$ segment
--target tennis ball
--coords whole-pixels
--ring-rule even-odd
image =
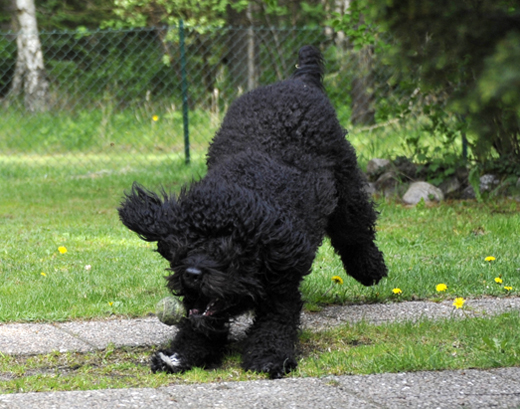
[[[156,315],[159,320],[163,323],[167,325],[174,325],[178,323],[182,318],[186,316],[186,311],[180,299],[176,297],[169,296],[159,301],[156,306]]]

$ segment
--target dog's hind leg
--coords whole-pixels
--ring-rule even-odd
[[[375,244],[375,226],[377,215],[373,203],[363,189],[363,182],[360,173],[357,169],[346,177],[337,177],[338,203],[336,208],[329,218],[327,229],[327,233],[336,252],[340,257],[347,273],[365,286],[369,286],[377,283],[388,274],[382,253]]]
[[[176,373],[185,371],[195,367],[211,367],[219,364],[225,349],[225,345],[227,341],[227,326],[222,326],[222,331],[208,332],[202,333],[195,330],[192,326],[188,319],[184,319],[179,325],[179,330],[169,347],[158,351],[151,357],[151,368],[154,373],[159,372]]]

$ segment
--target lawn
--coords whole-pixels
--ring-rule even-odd
[[[11,166],[7,164],[1,168],[0,229],[2,240],[0,244],[0,322],[29,321],[44,321],[99,318],[112,314],[135,317],[153,312],[156,302],[166,295],[163,278],[167,264],[154,250],[155,244],[142,241],[119,222],[116,210],[123,194],[135,180],[151,188],[163,187],[174,192],[185,182],[204,174],[205,170],[202,157],[197,158],[189,167],[180,159],[168,159],[158,156],[148,160],[149,166],[132,167],[132,157],[128,157],[110,170],[94,172],[76,168],[67,160],[57,167],[35,162],[29,167]],[[504,199],[481,204],[474,202],[449,202],[431,206],[406,207],[393,200],[379,200],[378,242],[385,255],[390,276],[375,287],[363,287],[346,275],[339,260],[326,240],[320,249],[311,274],[302,283],[302,292],[309,308],[329,303],[390,302],[417,299],[439,299],[461,297],[518,295],[520,287],[520,254],[518,248],[520,231],[519,202]],[[446,284],[447,290],[439,293],[435,286],[440,283]],[[334,276],[342,277],[343,285],[331,281]],[[494,261],[485,261],[488,256],[495,257]],[[396,288],[402,291],[398,294],[393,293]]]
[[[172,158],[165,155],[122,155],[107,163],[106,157],[90,154],[87,168],[75,166],[73,157],[64,155],[55,163],[39,158],[0,156],[0,323],[94,319],[108,316],[139,317],[154,312],[156,302],[167,295],[163,278],[167,264],[154,250],[155,244],[142,241],[119,222],[116,209],[124,192],[135,180],[153,189],[163,186],[167,191],[177,192],[183,183],[206,173],[202,154],[194,155],[191,165],[186,166],[182,157]],[[499,297],[518,296],[520,287],[520,204],[514,200],[498,199],[481,203],[456,201],[427,206],[406,207],[396,200],[377,199],[380,215],[378,227],[378,244],[383,251],[389,268],[389,277],[374,287],[365,288],[347,276],[327,240],[319,250],[311,274],[305,278],[301,288],[308,310],[318,310],[325,304],[392,302],[422,299],[437,300],[486,296]],[[473,367],[483,368],[518,365],[520,361],[518,331],[520,317],[517,312],[486,319],[449,320],[386,324],[377,326],[362,322],[321,332],[305,331],[302,335],[299,367],[289,376],[313,376],[464,368]],[[150,375],[147,359],[154,348],[109,348],[104,351],[88,353],[57,353],[32,357],[13,357],[0,354],[0,393],[53,390],[65,390],[157,386],[178,383],[209,382],[256,379],[264,376],[243,372],[239,367],[239,354],[232,347],[220,369],[208,371],[196,369],[180,376]],[[443,283],[448,288],[437,292],[437,285]]]
[[[31,166],[23,167],[6,165],[0,172],[4,176],[1,181],[0,216],[1,220],[0,229],[3,239],[0,245],[0,275],[2,282],[0,289],[0,321],[64,320],[74,318],[92,318],[115,314],[138,316],[151,312],[157,299],[165,295],[163,279],[165,265],[152,250],[153,246],[140,240],[120,224],[116,210],[124,191],[129,188],[135,179],[151,186],[163,185],[166,189],[177,190],[182,182],[205,172],[203,161],[199,160],[187,168],[181,160],[166,160],[162,157],[147,158],[151,164],[147,167],[131,167],[132,160],[142,163],[133,154],[109,170],[87,171],[64,160],[61,165],[50,166],[45,162],[31,161]],[[95,159],[92,163],[93,169],[97,169]]]

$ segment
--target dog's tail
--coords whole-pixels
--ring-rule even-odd
[[[302,47],[299,51],[297,69],[292,78],[302,79],[304,82],[314,85],[324,91],[323,82],[324,68],[323,57],[320,51],[315,47],[307,45]]]

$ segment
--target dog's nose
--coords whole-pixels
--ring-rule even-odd
[[[186,269],[186,272],[192,275],[199,276],[202,272],[201,270],[195,267],[190,267]]]

